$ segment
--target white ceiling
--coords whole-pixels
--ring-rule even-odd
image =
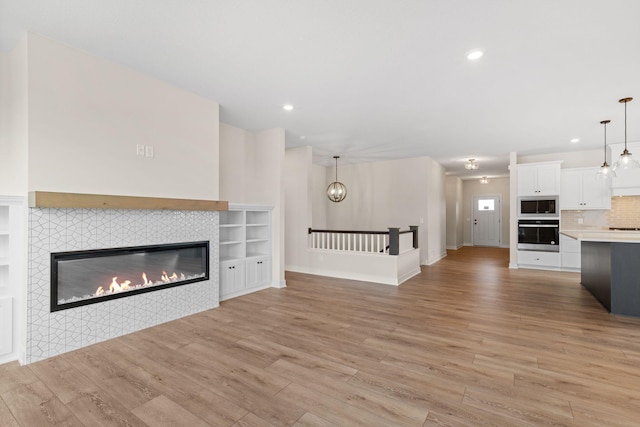
[[[624,138],[622,97],[635,96],[637,101],[628,104],[628,141],[640,139],[640,0],[133,0],[0,0],[0,51],[10,51],[27,29],[156,77],[220,103],[223,122],[253,131],[282,126],[287,132],[287,147],[313,145],[315,163],[331,165],[334,153],[342,156],[341,164],[428,155],[441,163],[451,173],[465,177],[506,175],[509,151],[530,154],[603,148],[600,120],[611,119],[608,142],[621,142]],[[467,60],[464,54],[474,48],[483,48],[486,55],[474,63]],[[482,166],[471,175],[462,166],[467,158],[476,158]],[[281,108],[288,102],[296,107],[289,113]],[[568,142],[573,137],[582,138],[578,144]]]

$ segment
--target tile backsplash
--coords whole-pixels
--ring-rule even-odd
[[[640,196],[626,196],[624,197],[612,197],[611,210],[561,211],[561,218],[562,229],[605,229],[611,227],[633,227],[640,228]],[[578,223],[581,218],[582,224]]]

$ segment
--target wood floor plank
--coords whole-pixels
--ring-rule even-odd
[[[522,393],[516,396],[505,393],[497,393],[493,390],[489,390],[481,388],[473,388],[469,387],[465,393],[463,403],[478,408],[487,410],[506,417],[511,418],[519,422],[536,425],[571,425],[573,421],[570,402],[546,397],[529,393]]]
[[[109,350],[129,369],[135,372],[136,376],[167,397],[192,413],[214,426],[230,426],[247,414],[247,410],[220,396],[186,376],[175,370],[173,366],[161,363],[136,349],[126,345],[116,345],[113,341]]]
[[[51,390],[62,402],[66,404],[83,395],[98,392],[99,388],[96,384],[76,369],[67,361],[63,358],[50,358],[45,360],[29,365],[30,370],[44,383],[48,385]]]
[[[343,426],[364,427],[392,427],[405,426],[401,424],[394,423],[385,418],[363,409],[354,406],[340,399],[314,390],[299,384],[292,383],[280,392],[278,396],[288,401],[293,402],[310,412],[333,423]]]
[[[260,418],[254,414],[249,413],[231,427],[274,427],[274,425]]]
[[[149,426],[166,427],[173,427],[181,425],[187,425],[191,427],[209,427],[209,424],[205,422],[163,395],[161,395],[135,408],[131,411]]]
[[[22,385],[5,392],[0,395],[13,415],[20,425],[25,426],[36,426],[40,427],[61,425],[70,426],[84,426],[74,415],[43,383],[38,381],[30,384]]]
[[[339,427],[339,426],[310,413],[305,413],[292,427]]]
[[[0,365],[0,394],[22,385],[33,383],[38,381],[38,379],[31,370],[22,367],[16,362],[12,362]]]
[[[18,421],[14,418],[9,409],[2,398],[0,398],[0,426],[7,427],[19,427]]]
[[[125,407],[110,396],[103,390],[88,393],[84,393],[65,405],[85,426],[116,427],[120,426],[135,427],[146,427],[145,423],[133,414]]]
[[[420,425],[425,421],[428,410],[418,404],[405,400],[399,400],[396,396],[381,389],[374,390],[364,387],[359,387],[358,384],[335,381],[313,370],[296,364],[286,360],[281,359],[268,368],[269,371],[277,372],[283,376],[306,385],[307,388],[332,397],[353,406],[373,413],[377,411],[391,422],[401,425]]]
[[[243,348],[247,348],[259,352],[270,354],[274,360],[268,365],[271,365],[279,360],[284,359],[290,361],[318,372],[326,376],[345,381],[347,381],[359,371],[351,367],[328,360],[325,358],[316,356],[312,353],[298,350],[290,346],[283,345],[257,337],[251,337],[248,339],[240,341],[237,344]],[[295,346],[295,340],[291,344]]]

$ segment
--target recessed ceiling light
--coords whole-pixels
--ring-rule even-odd
[[[482,50],[478,49],[476,49],[469,51],[466,55],[468,60],[476,60],[483,56],[484,52]]]
[[[283,104],[283,109],[287,111],[292,111],[294,109],[293,105],[289,104],[285,104],[284,106]]]
[[[572,143],[576,143],[580,142],[580,138],[573,138],[569,141]]]

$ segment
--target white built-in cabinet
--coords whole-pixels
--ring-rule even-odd
[[[517,196],[560,195],[560,162],[551,162],[549,163],[541,163],[521,164],[517,166]]]
[[[561,265],[561,256],[559,252],[529,251],[518,251],[518,266],[524,268],[559,270]]]
[[[578,210],[611,209],[611,201],[610,180],[598,180],[596,177],[599,167],[592,167],[590,168],[585,168],[563,169],[561,173],[561,181],[560,204],[561,210]]]
[[[581,243],[577,240],[560,234],[560,242],[561,265],[563,270],[576,271],[580,271],[581,265]]]
[[[271,286],[271,206],[229,204],[229,210],[220,212],[220,297],[221,301],[266,288]]]
[[[20,312],[22,304],[23,284],[22,267],[24,254],[22,249],[24,236],[23,223],[23,197],[0,196],[0,363],[2,363],[19,358],[20,317]]]

